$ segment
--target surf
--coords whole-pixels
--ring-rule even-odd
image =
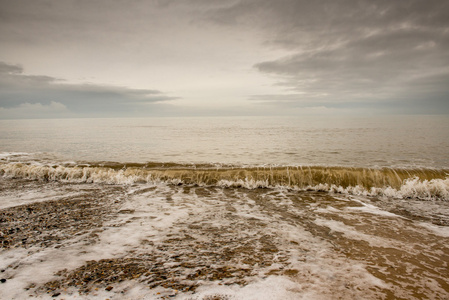
[[[364,168],[328,166],[255,166],[248,167],[206,164],[202,165],[152,162],[143,164],[104,163],[66,164],[45,165],[30,163],[15,163],[0,163],[0,176],[11,178],[20,178],[45,181],[58,181],[76,183],[135,184],[144,183],[203,186],[216,186],[226,188],[244,188],[248,189],[269,188],[284,188],[301,191],[317,191],[369,196],[379,196],[397,198],[414,198],[426,200],[449,200],[449,170],[443,169],[403,168]]]

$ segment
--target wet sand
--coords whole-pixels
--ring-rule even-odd
[[[284,189],[255,189],[157,185],[112,185],[47,182],[1,178],[0,183],[0,198],[5,204],[0,211],[1,269],[0,298],[30,298],[167,299],[425,299],[449,299],[449,230],[449,207],[448,202],[367,198],[315,192],[300,192]]]

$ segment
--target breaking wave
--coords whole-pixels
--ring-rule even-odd
[[[381,196],[395,198],[416,198],[426,200],[449,200],[449,170],[423,169],[365,168],[333,167],[310,166],[286,167],[242,167],[203,165],[164,164],[160,163],[134,164],[107,163],[103,164],[68,165],[43,165],[28,163],[7,162],[0,164],[0,175],[12,178],[23,178],[37,180],[52,181],[115,184],[157,183],[165,183],[179,185],[217,186],[229,188],[286,188],[301,191],[319,191],[370,196]]]

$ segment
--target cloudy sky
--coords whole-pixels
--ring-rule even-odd
[[[445,0],[375,0],[314,0],[116,0],[0,0],[0,118],[111,117],[120,116],[249,115],[354,114],[449,114],[449,1]]]

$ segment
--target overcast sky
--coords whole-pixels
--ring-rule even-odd
[[[0,0],[0,118],[110,117],[119,116],[242,115],[358,114],[415,113],[421,114],[449,113],[449,0],[394,1],[332,0],[313,1],[293,0],[140,0],[53,0]]]

